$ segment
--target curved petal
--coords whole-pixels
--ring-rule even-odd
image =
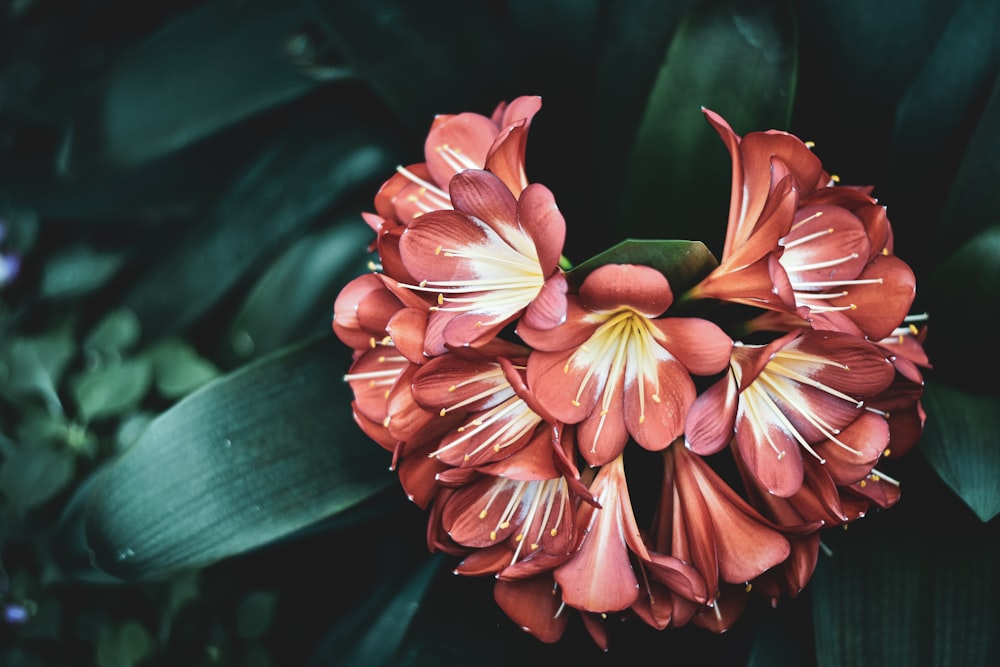
[[[651,318],[660,316],[673,303],[673,295],[666,277],[660,272],[648,266],[628,264],[607,264],[597,268],[586,277],[579,291],[582,303],[595,311],[612,311],[626,307]]]
[[[625,509],[624,504],[628,502],[622,463],[619,459],[601,468],[590,488],[600,499],[603,510],[583,504],[577,516],[577,524],[582,533],[579,547],[571,559],[554,570],[553,575],[562,590],[565,603],[578,609],[600,613],[622,610],[631,606],[639,597],[639,583],[632,567],[625,539],[627,520],[623,515],[625,511],[631,512],[631,508]]]
[[[544,275],[548,276],[557,269],[565,241],[566,231],[565,219],[560,212],[551,191],[543,185],[535,183],[527,186],[521,194],[517,204],[517,219],[524,231],[534,242],[536,255]]]
[[[685,445],[698,455],[707,456],[719,452],[729,444],[734,435],[738,398],[737,387],[731,375],[728,374],[697,396],[687,416],[685,431]]]
[[[677,466],[677,482],[682,491],[682,498],[695,492],[704,498],[707,511],[716,536],[719,564],[719,572],[722,580],[729,583],[745,583],[784,560],[790,554],[790,545],[785,537],[767,525],[767,521],[742,498],[698,456],[681,448],[677,448],[677,457],[683,464]]]
[[[561,639],[568,621],[568,614],[560,613],[562,602],[551,576],[538,576],[529,579],[512,581],[498,581],[494,587],[494,598],[499,607],[517,624],[525,631],[546,643],[551,643]]]
[[[486,156],[497,135],[498,128],[492,120],[479,114],[468,112],[455,115],[439,117],[432,127],[425,141],[424,153],[429,173],[437,185],[447,185],[454,175],[465,169],[482,169],[485,163]]]
[[[530,303],[522,316],[521,321],[526,328],[538,331],[550,330],[564,323],[567,318],[568,301],[566,296],[568,285],[564,275],[560,272],[546,280],[542,288],[534,300]]]
[[[715,324],[707,320],[699,318],[673,318],[669,317],[651,320],[662,335],[657,337],[658,342],[680,361],[687,370],[696,375],[712,375],[725,369],[729,364],[733,347],[733,340]]]
[[[635,378],[625,383],[624,398],[624,420],[629,432],[639,445],[648,450],[657,451],[665,448],[684,431],[685,420],[690,407],[695,400],[696,392],[694,384],[687,370],[666,350],[653,346],[652,352],[657,357],[655,385],[640,371],[626,370],[626,376]]]

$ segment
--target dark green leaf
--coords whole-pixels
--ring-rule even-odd
[[[981,230],[1000,221],[1000,188],[995,187],[1000,180],[1000,162],[997,158],[997,152],[1000,148],[1000,76],[995,77],[988,102],[980,115],[966,147],[965,152],[954,178],[943,213],[934,230],[935,247],[945,251],[951,250]]]
[[[295,243],[273,263],[250,291],[226,338],[232,355],[239,359],[265,354],[293,341],[313,333],[329,330],[330,314],[338,291],[348,280],[364,271],[368,256],[367,247],[374,237],[373,232],[355,212],[331,228],[311,233]]]
[[[781,0],[759,3],[734,0],[723,2],[700,2],[688,13],[669,47],[650,96],[626,168],[622,218],[630,235],[654,238],[699,238],[713,247],[724,237],[732,169],[724,146],[699,109],[708,107],[725,117],[737,133],[788,127],[794,93],[796,70],[795,28],[789,5]]]
[[[70,390],[76,403],[80,419],[85,423],[98,418],[122,414],[135,407],[145,396],[152,382],[152,366],[148,359],[138,358],[124,361],[120,363],[94,369],[74,378],[70,384]]]
[[[123,263],[124,257],[119,254],[98,252],[86,246],[75,246],[49,257],[45,263],[41,289],[42,295],[47,298],[59,298],[77,296],[87,293],[99,287],[113,277]]]
[[[891,148],[894,162],[890,174],[911,178],[916,171],[924,181],[945,182],[952,177],[962,148],[966,146],[980,105],[992,86],[1000,53],[1000,4],[975,0],[960,0],[938,41],[901,99],[896,109]]]
[[[351,66],[371,85],[404,125],[423,137],[436,114],[470,111],[489,114],[501,99],[509,76],[509,46],[505,40],[504,27],[488,3],[471,3],[460,0],[415,3],[402,0],[318,0],[314,3],[326,18],[326,26],[335,35]]]
[[[288,47],[310,18],[301,3],[256,2],[240,3],[209,3],[181,15],[147,38],[120,53],[94,108],[84,107],[74,129],[77,142],[69,169],[86,173],[98,166],[126,167],[144,163],[199,141],[254,114],[300,97],[318,84],[295,65]]]
[[[985,522],[1000,514],[1000,403],[1000,397],[976,395],[943,385],[929,383],[925,389],[924,403],[928,416],[926,430],[919,448],[945,483]]]
[[[182,236],[173,252],[165,255],[147,271],[125,300],[139,316],[145,331],[165,335],[183,329],[203,314],[269,252],[276,252],[361,184],[371,184],[371,196],[393,166],[387,150],[387,136],[355,116],[316,112],[270,144],[217,203],[209,218]]]
[[[167,398],[178,398],[190,392],[219,375],[219,370],[209,361],[198,354],[190,344],[178,339],[170,339],[157,344],[149,353],[154,372],[156,385],[161,395]]]
[[[649,266],[658,270],[667,277],[675,298],[696,284],[718,265],[716,260],[701,241],[665,240],[644,240],[628,239],[581,263],[567,273],[567,279],[578,285],[595,269],[606,264],[635,264]]]
[[[867,517],[843,533],[828,535],[832,556],[822,555],[810,587],[813,603],[814,629],[819,667],[884,667],[888,665],[995,665],[1000,657],[1000,644],[995,628],[1000,627],[1000,607],[995,603],[1000,592],[1000,572],[995,565],[1000,554],[995,526],[969,525],[967,520],[951,514],[932,498],[923,503],[923,515],[895,516],[904,511],[902,505],[888,511],[885,516]]]
[[[126,308],[109,312],[91,331],[85,338],[83,344],[86,352],[99,355],[105,359],[110,358],[116,358],[133,347],[138,341],[141,335],[141,325],[134,312]]]
[[[597,69],[595,123],[597,130],[593,139],[597,155],[596,166],[599,172],[598,182],[606,184],[608,192],[619,192],[624,175],[622,167],[626,162],[661,62],[649,54],[665,54],[681,20],[696,0],[665,2],[661,0],[634,0],[627,3],[603,3]]]
[[[350,362],[350,353],[330,334],[265,357],[194,392],[156,419],[136,442],[100,476],[89,495],[86,516],[87,533],[97,566],[113,574],[128,579],[153,579],[207,564],[263,545],[351,507],[394,482],[385,452],[362,436],[352,422],[349,390],[341,379]]]
[[[0,465],[0,490],[15,511],[22,514],[42,504],[64,489],[73,477],[75,469],[75,458],[71,452],[33,443],[23,443],[22,447]]]
[[[949,17],[959,0],[909,0],[905,2],[885,2],[873,3],[866,0],[843,0],[836,2],[797,2],[801,16],[801,23],[816,48],[821,51],[830,70],[831,82],[849,81],[860,90],[867,91],[873,104],[897,99],[927,57],[926,45],[934,44],[947,25]],[[859,107],[858,111],[863,113],[867,104],[859,105],[855,99],[844,99],[844,103]],[[917,43],[922,48],[912,48]]]
[[[927,344],[936,376],[952,385],[987,393],[996,393],[997,387],[993,380],[1000,372],[1000,357],[990,354],[978,355],[975,373],[968,373],[969,350],[968,339],[970,331],[987,331],[993,328],[994,317],[991,308],[983,306],[1000,302],[1000,226],[993,225],[969,240],[948,256],[943,256],[935,270],[919,283],[917,296],[922,308],[929,312],[930,322]]]
[[[441,555],[431,555],[404,576],[389,573],[370,595],[365,605],[351,613],[338,624],[324,642],[320,650],[313,655],[310,665],[316,667],[335,663],[344,667],[394,667],[400,663],[401,654],[407,647],[403,642],[413,617],[422,606],[425,593],[440,571],[443,561]]]
[[[6,377],[2,387],[4,393],[16,398],[40,398],[51,416],[61,415],[63,411],[57,389],[65,369],[76,353],[77,345],[73,338],[72,333],[68,328],[61,328],[37,337],[16,339],[6,344],[2,358]]]

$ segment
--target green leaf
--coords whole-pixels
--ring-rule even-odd
[[[880,516],[869,516],[844,531],[837,531],[824,538],[833,551],[831,557],[822,554],[809,589],[813,602],[814,630],[819,667],[883,667],[887,665],[993,665],[1000,661],[1000,640],[995,629],[1000,626],[1000,607],[995,603],[1000,593],[1000,573],[996,566],[1000,551],[996,530],[954,515],[938,498],[916,499],[921,513],[905,511],[901,504]]]
[[[918,288],[917,298],[921,309],[928,311],[930,319],[928,350],[938,378],[952,385],[986,393],[996,393],[997,389],[994,379],[1000,372],[1000,357],[990,354],[978,355],[975,373],[968,373],[969,354],[968,343],[970,332],[991,330],[994,326],[994,315],[989,307],[983,305],[1000,303],[1000,225],[993,225],[978,234],[949,255],[943,256],[935,270],[924,279]]]
[[[139,358],[124,361],[120,363],[94,369],[72,379],[70,386],[71,393],[77,405],[79,416],[85,423],[99,418],[122,414],[137,406],[145,396],[152,382],[152,365],[147,359]]]
[[[606,184],[608,192],[619,192],[625,175],[622,166],[626,162],[661,63],[659,58],[651,58],[650,54],[665,54],[681,22],[696,0],[665,2],[661,0],[633,0],[627,3],[603,3],[597,68],[594,149],[598,157],[595,161],[599,182]]]
[[[942,251],[951,250],[988,226],[1000,223],[1000,188],[995,187],[1000,180],[1000,162],[995,158],[1000,147],[1000,75],[997,75],[985,107],[979,116],[950,189],[944,210],[933,231],[934,245]]]
[[[317,108],[284,135],[265,145],[260,154],[218,201],[206,220],[187,231],[171,252],[163,252],[125,299],[138,315],[145,331],[165,335],[180,331],[202,316],[250,270],[294,239],[320,216],[328,212],[362,184],[371,185],[369,199],[393,167],[385,134],[349,112]]]
[[[16,339],[5,345],[0,372],[6,375],[4,384],[0,385],[4,393],[16,398],[40,398],[50,415],[61,416],[63,411],[57,388],[67,366],[76,354],[77,346],[71,330],[66,326],[36,337]]]
[[[99,476],[86,502],[86,531],[97,567],[125,579],[159,579],[179,571],[197,568],[266,544],[347,509],[394,483],[385,451],[365,438],[352,423],[349,389],[342,380],[342,373],[350,364],[350,353],[331,334],[282,350],[212,382],[186,397],[151,423],[140,438]]]
[[[707,107],[725,117],[737,133],[788,127],[796,79],[796,32],[789,5],[781,0],[759,3],[732,0],[725,2],[700,2],[687,14],[668,50],[652,90],[626,168],[622,218],[630,235],[654,238],[694,238],[704,240],[711,247],[721,246],[727,218],[731,169],[726,148],[699,109]]]
[[[105,358],[118,359],[120,355],[133,347],[138,341],[141,335],[141,324],[133,311],[126,308],[121,308],[108,313],[91,331],[85,338],[83,343],[85,351]]]
[[[33,443],[24,443],[13,455],[5,459],[0,466],[0,490],[17,513],[23,514],[49,500],[65,488],[73,478],[75,470],[75,458],[71,452]]]
[[[889,174],[910,179],[915,171],[927,182],[944,182],[953,177],[961,147],[968,145],[969,134],[975,126],[968,121],[976,116],[978,107],[992,86],[1000,52],[1000,4],[981,2],[977,0],[960,0],[937,42],[896,107],[891,148],[893,163]],[[924,195],[939,194],[936,187]],[[926,200],[919,203],[926,210]]]
[[[208,360],[200,356],[190,344],[178,339],[170,339],[159,343],[150,350],[148,354],[154,370],[156,387],[162,396],[172,399],[183,396],[218,376],[219,370]]]
[[[238,4],[211,3],[183,13],[143,40],[121,51],[99,94],[91,94],[98,104],[81,106],[76,122],[70,170],[86,174],[98,167],[126,167],[142,164],[192,144],[260,112],[295,99],[314,89],[318,84],[296,65],[288,48],[309,17],[302,3],[251,2]]]
[[[926,429],[919,448],[944,482],[986,523],[1000,513],[1000,400],[998,396],[974,395],[946,385],[927,383],[923,401],[928,416]]]
[[[369,595],[365,604],[353,611],[338,623],[308,664],[317,666],[335,664],[345,667],[393,667],[400,664],[401,654],[409,647],[404,641],[413,617],[423,606],[424,595],[440,571],[444,559],[439,553],[426,558],[404,575],[389,573]]]
[[[100,287],[112,278],[123,264],[124,258],[120,253],[98,252],[86,246],[77,245],[54,254],[45,260],[40,291],[44,298],[66,298],[86,294]]]
[[[375,236],[355,211],[348,218],[329,228],[311,233],[295,243],[268,268],[250,291],[226,337],[228,355],[241,360],[251,356],[260,356],[308,335],[329,330],[330,314],[339,289],[351,278],[363,272],[369,255],[366,248]]]
[[[667,277],[675,298],[695,285],[719,264],[701,241],[666,240],[644,240],[628,239],[579,264],[566,274],[569,281],[578,285],[595,269],[606,264],[635,264],[649,266],[658,270]]]
[[[423,138],[435,115],[468,111],[490,114],[508,88],[510,46],[506,43],[503,23],[487,3],[471,3],[461,0],[415,3],[402,0],[318,0],[315,4],[354,69],[378,94],[404,125]]]

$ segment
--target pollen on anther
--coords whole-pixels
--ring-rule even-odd
[[[479,513],[479,518],[482,519],[486,518],[488,511],[485,509]]]
[[[494,541],[497,539],[497,535],[496,531],[491,531],[490,534],[490,538],[493,542]]]
[[[551,537],[555,537],[559,534],[558,533],[557,529],[554,528],[550,530],[550,535]]]
[[[435,255],[439,255],[442,252],[443,248],[443,247],[439,245],[434,251]]]
[[[444,416],[445,416],[447,412],[446,408],[441,408],[440,412],[439,410],[439,415],[443,417]]]
[[[520,542],[523,540],[524,536],[523,534],[518,534],[515,538],[515,542]]]
[[[880,477],[876,474],[872,474],[871,476],[871,480],[874,482],[876,482],[880,481]]]
[[[865,480],[861,480],[859,484],[860,487],[863,488],[867,486],[867,481]]]
[[[831,181],[835,183],[839,183],[841,179],[838,175],[834,174],[833,173],[830,177]]]
[[[437,297],[437,301],[438,305],[443,305],[444,301],[444,297],[442,293],[439,293]]]
[[[752,583],[748,582],[747,583],[745,589],[746,592],[750,592],[752,589]]]
[[[883,457],[887,457],[890,456],[891,452],[891,450],[890,448],[886,448],[883,452]]]
[[[532,543],[529,548],[533,551],[538,549],[539,547],[540,546],[536,543]]]

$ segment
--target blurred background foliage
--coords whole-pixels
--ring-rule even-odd
[[[493,0],[489,2],[377,0],[8,0],[0,5],[0,631],[0,664],[11,666],[501,664],[549,659],[611,665],[656,659],[678,665],[1000,665],[1000,424],[999,357],[990,346],[1000,279],[1000,7],[994,0],[672,0]],[[930,315],[925,437],[915,452],[883,466],[903,484],[900,504],[828,535],[810,587],[774,608],[759,598],[724,636],[693,628],[655,632],[637,622],[613,628],[610,653],[601,655],[577,622],[555,646],[526,636],[495,608],[488,580],[453,577],[449,559],[426,554],[423,513],[404,499],[384,453],[354,427],[343,377],[351,357],[328,330],[333,299],[348,279],[366,270],[370,231],[358,217],[396,165],[421,161],[423,137],[435,113],[481,112],[524,93],[544,97],[528,147],[528,177],[551,187],[568,222],[567,256],[577,263],[627,237],[697,239],[719,253],[728,208],[729,156],[700,113],[701,105],[723,114],[739,133],[779,127],[813,142],[826,168],[851,184],[873,184],[895,227],[897,252],[918,274],[917,311]]]

